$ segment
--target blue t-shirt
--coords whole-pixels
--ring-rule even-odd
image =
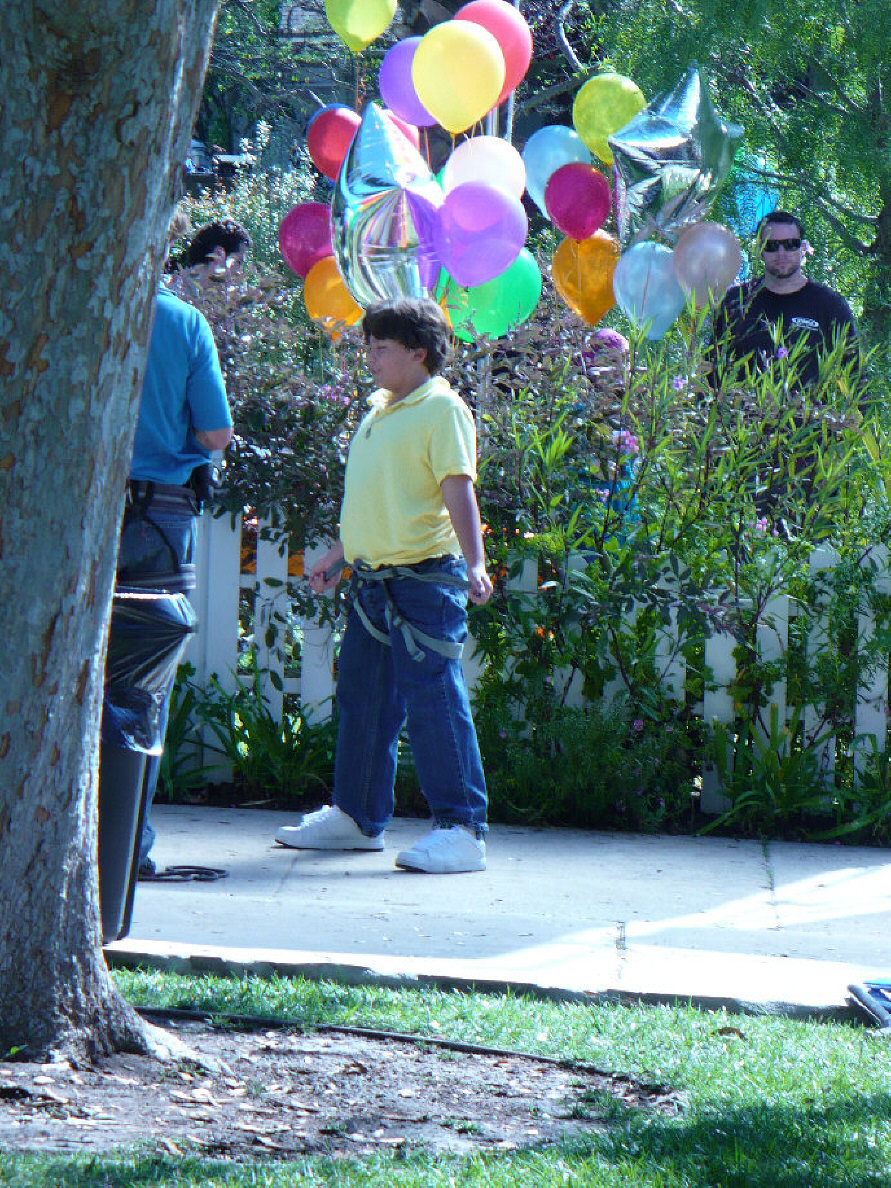
[[[209,324],[199,311],[162,287],[158,294],[139,409],[130,474],[132,479],[175,485],[186,484],[193,470],[210,459],[211,453],[197,442],[193,430],[211,431],[229,427],[232,423],[215,343]]]

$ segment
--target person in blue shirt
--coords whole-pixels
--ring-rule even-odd
[[[195,556],[198,516],[212,489],[211,475],[214,452],[225,450],[232,436],[232,421],[215,341],[209,324],[200,312],[168,291],[162,282],[158,294],[137,421],[124,516],[120,535],[116,582],[118,589],[188,592],[195,587]],[[148,809],[156,789],[161,755],[147,757],[145,784],[146,816],[139,852],[139,874],[145,878],[155,872],[149,853],[156,834],[148,819]],[[165,732],[170,693],[162,705],[161,732]]]

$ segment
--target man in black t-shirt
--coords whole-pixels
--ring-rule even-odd
[[[856,328],[851,310],[842,297],[830,288],[808,279],[801,270],[804,255],[811,249],[803,237],[803,228],[798,218],[784,211],[774,211],[761,220],[757,235],[764,272],[762,277],[728,290],[715,315],[712,339],[719,354],[724,350],[727,361],[748,360],[753,370],[765,370],[771,360],[793,355],[798,388],[815,384],[818,378],[820,353],[831,349],[839,335],[845,335],[852,356],[856,351]],[[799,356],[795,349],[802,336],[807,340]]]

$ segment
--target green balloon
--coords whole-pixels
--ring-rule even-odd
[[[527,320],[535,308],[541,295],[542,283],[541,274],[534,256],[526,249],[522,249],[515,261],[500,275],[480,285],[466,288],[456,285],[453,279],[443,274],[436,293],[439,300],[444,295],[454,334],[463,341],[470,342],[475,336],[502,337]]]

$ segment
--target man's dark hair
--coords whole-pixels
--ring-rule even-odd
[[[214,251],[217,247],[223,247],[227,256],[239,252],[242,248],[249,249],[251,245],[251,237],[243,227],[229,217],[205,224],[196,233],[190,242],[185,254],[186,267],[190,267],[203,264],[212,260]]]
[[[764,239],[767,227],[772,224],[791,224],[795,226],[800,237],[804,238],[804,230],[801,222],[796,216],[788,212],[780,210],[774,210],[763,217],[759,223],[756,233],[756,239],[759,243]]]
[[[451,331],[442,309],[430,298],[402,298],[377,303],[367,310],[362,323],[363,334],[366,342],[371,338],[393,340],[411,350],[422,348],[426,350],[425,367],[431,375],[439,374],[448,359],[451,346]]]

